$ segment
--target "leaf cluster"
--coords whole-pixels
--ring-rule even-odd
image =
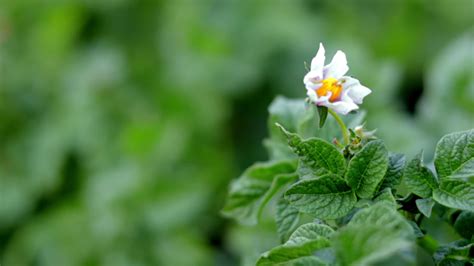
[[[342,148],[328,141],[324,136],[337,136],[331,129],[331,122],[328,117],[328,135],[324,135],[310,114],[315,112],[301,102],[279,98],[270,108],[270,126],[276,122],[280,132],[273,125],[270,136],[266,143],[272,157],[270,162],[254,164],[238,179],[232,184],[223,213],[243,223],[256,224],[266,205],[275,197],[274,215],[281,244],[260,256],[257,265],[370,265],[383,262],[394,256],[400,263],[413,264],[417,247],[433,257],[433,263],[439,265],[473,263],[472,253],[474,202],[474,129],[446,135],[437,143],[433,171],[423,163],[423,152],[407,162],[404,155],[389,152],[383,141],[375,138],[368,141],[356,152],[348,157]],[[433,239],[421,226],[424,218],[428,219],[432,214],[434,208],[440,209],[435,213],[445,217],[450,213],[451,224],[462,238],[452,243],[428,245]],[[308,121],[315,124],[312,137],[305,137]],[[314,221],[301,224],[302,217],[308,217]]]

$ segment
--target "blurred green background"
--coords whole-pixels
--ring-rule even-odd
[[[474,0],[308,1],[198,1],[78,0],[0,1],[0,256],[2,265],[229,265],[252,264],[256,255],[277,242],[273,222],[259,227],[240,227],[220,216],[229,181],[254,161],[267,160],[261,140],[267,135],[267,107],[277,95],[298,98],[306,97],[302,79],[306,71],[303,62],[310,62],[320,42],[325,43],[328,61],[339,48],[347,53],[351,73],[373,90],[362,107],[368,111],[367,124],[369,129],[376,128],[391,150],[412,155],[424,148],[427,161],[431,160],[435,143],[445,133],[474,127]]]

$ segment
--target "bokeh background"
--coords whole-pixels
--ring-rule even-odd
[[[431,160],[435,143],[445,133],[474,127],[474,0],[302,1],[224,1],[70,0],[4,1],[0,1],[0,256],[2,265],[229,265],[252,264],[256,255],[277,242],[272,220],[258,227],[241,227],[220,215],[229,181],[253,162],[268,159],[261,142],[267,134],[267,107],[278,94],[297,99],[305,96],[302,78],[306,72],[303,62],[311,62],[320,41],[325,44],[329,59],[338,48],[347,53],[352,75],[374,90],[362,107],[368,111],[366,124],[369,129],[376,128],[391,150],[413,155],[424,148],[427,162]]]

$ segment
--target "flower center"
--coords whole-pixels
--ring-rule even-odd
[[[329,101],[332,102],[339,100],[343,89],[342,90],[342,85],[339,83],[337,79],[333,78],[327,78],[322,81],[322,86],[315,90],[318,96],[318,97],[327,96],[328,92],[331,92],[331,97],[330,95]]]

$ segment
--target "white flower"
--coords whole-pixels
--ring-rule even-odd
[[[307,90],[307,94],[310,100],[318,106],[325,106],[332,109],[338,113],[345,115],[351,111],[358,109],[358,104],[362,103],[364,97],[371,93],[370,89],[364,86],[356,79],[345,75],[349,69],[347,62],[345,53],[341,51],[337,51],[332,60],[329,64],[325,66],[325,50],[321,42],[319,49],[316,55],[311,62],[311,70],[304,76],[304,83]]]

